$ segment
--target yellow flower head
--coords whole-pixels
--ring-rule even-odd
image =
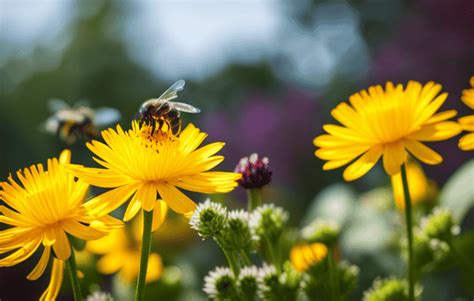
[[[408,183],[411,200],[412,204],[416,204],[432,199],[436,193],[437,189],[435,184],[426,177],[421,166],[413,160],[408,160],[406,169],[407,173]],[[405,207],[403,186],[401,172],[391,177],[391,181],[392,185],[394,198],[396,206],[401,210],[404,210]]]
[[[198,148],[207,135],[192,125],[188,125],[178,136],[173,135],[171,130],[164,126],[154,131],[150,125],[133,122],[131,130],[125,131],[119,126],[115,129],[109,129],[101,132],[105,143],[94,141],[86,145],[96,156],[95,160],[104,168],[87,168],[79,165],[73,166],[70,170],[81,179],[95,186],[113,189],[97,197],[91,201],[91,206],[99,205],[96,210],[103,209],[110,211],[117,208],[132,197],[124,216],[126,222],[135,216],[141,208],[147,211],[168,206],[179,214],[189,214],[195,210],[196,205],[191,199],[181,192],[178,188],[201,193],[222,193],[229,192],[237,186],[237,181],[242,175],[235,173],[209,171],[223,161],[224,156],[214,156],[225,144],[217,142]],[[161,200],[157,200],[157,193],[161,196]]]
[[[448,120],[457,114],[455,110],[436,113],[448,97],[446,92],[438,95],[441,90],[441,85],[430,82],[423,86],[415,81],[410,81],[405,88],[400,84],[395,86],[390,82],[386,83],[385,90],[380,86],[373,86],[352,95],[349,99],[350,104],[343,102],[330,112],[334,118],[343,125],[326,124],[323,128],[328,134],[322,135],[314,139],[314,145],[320,148],[314,153],[318,158],[329,161],[324,164],[323,169],[328,170],[338,168],[351,163],[345,170],[343,176],[346,181],[351,181],[359,178],[366,174],[383,155],[383,165],[388,175],[394,175],[400,172],[400,167],[406,160],[408,152],[423,162],[429,164],[438,164],[442,162],[442,157],[422,142],[439,141],[450,138],[458,134],[461,130],[457,123]]]
[[[88,242],[86,246],[86,250],[102,256],[97,263],[97,267],[98,271],[104,274],[109,274],[118,273],[118,277],[124,282],[130,284],[135,282],[139,272],[139,268],[141,251],[142,228],[139,226],[142,224],[141,218],[133,221],[130,233],[127,232],[125,228],[121,228],[112,230],[109,235],[103,238]],[[148,266],[146,278],[146,282],[152,282],[158,280],[161,275],[163,268],[161,257],[156,253],[150,253],[148,260]]]
[[[294,245],[290,251],[290,260],[293,266],[297,271],[302,272],[306,271],[312,266],[317,263],[321,261],[326,257],[328,253],[328,249],[324,244],[320,243],[313,243],[309,244],[305,243],[304,244]]]
[[[474,150],[474,115],[469,115],[457,119],[463,130],[470,132],[462,137],[459,141],[459,147],[463,150],[467,151],[470,150]],[[474,109],[474,76],[472,76],[470,80],[471,89],[467,89],[463,90],[461,99],[470,109]]]
[[[0,199],[4,201],[8,207],[0,206],[0,222],[11,226],[11,228],[0,231],[0,254],[9,254],[0,260],[0,267],[6,267],[15,265],[24,261],[34,254],[42,245],[43,249],[42,254],[36,266],[27,277],[30,280],[37,280],[44,272],[50,259],[52,248],[54,252],[51,279],[48,287],[40,299],[47,300],[55,299],[62,283],[64,261],[68,259],[71,253],[71,247],[66,234],[85,240],[97,239],[106,235],[111,225],[120,225],[121,222],[103,214],[92,215],[84,208],[83,203],[89,186],[82,181],[74,179],[72,175],[67,172],[65,166],[69,164],[71,155],[70,151],[66,150],[61,153],[59,160],[55,158],[48,160],[46,171],[41,163],[17,172],[17,176],[21,183],[19,184],[10,176],[7,182],[1,182]]]

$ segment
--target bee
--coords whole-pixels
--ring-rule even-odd
[[[60,99],[51,99],[48,104],[50,110],[52,114],[41,127],[47,132],[56,135],[67,144],[71,144],[75,142],[79,139],[84,139],[89,140],[98,136],[99,134],[99,130],[110,124],[117,122],[120,118],[120,114],[118,110],[111,108],[101,108],[93,109],[83,103],[77,104],[72,107]]]
[[[181,123],[180,112],[191,113],[199,113],[200,109],[188,104],[180,102],[172,102],[172,100],[178,97],[178,92],[183,90],[185,85],[185,80],[180,80],[176,82],[169,88],[158,98],[149,99],[142,104],[139,110],[138,119],[141,124],[145,123],[152,126],[152,133],[154,132],[157,126],[160,130],[165,123],[171,130],[174,135],[178,134],[181,130]]]

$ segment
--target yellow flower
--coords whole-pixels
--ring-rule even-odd
[[[438,95],[441,90],[441,85],[430,82],[423,86],[415,81],[410,81],[405,89],[399,84],[395,86],[390,82],[386,83],[385,90],[380,86],[373,86],[352,95],[349,99],[350,105],[344,102],[338,105],[330,114],[343,125],[326,124],[323,128],[328,134],[322,135],[314,139],[314,145],[320,148],[314,153],[318,158],[329,161],[324,164],[323,169],[328,170],[338,168],[351,163],[345,170],[343,176],[346,181],[351,181],[359,178],[366,174],[383,155],[383,165],[388,175],[394,175],[400,172],[400,167],[406,160],[408,152],[426,164],[438,164],[442,162],[442,157],[422,142],[439,141],[453,137],[461,131],[460,127],[456,122],[446,121],[457,114],[455,110],[436,113],[448,97],[446,92]]]
[[[0,232],[0,254],[9,254],[0,260],[0,267],[6,267],[15,265],[24,261],[32,256],[42,245],[43,249],[42,254],[36,266],[26,278],[30,280],[37,280],[44,272],[50,259],[53,248],[54,253],[50,283],[48,287],[41,297],[41,300],[54,300],[58,294],[63,276],[64,261],[68,259],[71,253],[71,247],[67,235],[68,234],[84,240],[96,239],[105,236],[108,232],[109,226],[122,224],[119,220],[106,216],[99,211],[97,216],[92,215],[84,208],[83,203],[89,186],[82,181],[74,179],[72,175],[67,172],[65,166],[69,164],[71,155],[70,151],[66,150],[61,153],[59,160],[55,158],[48,160],[46,171],[41,163],[17,172],[17,176],[22,185],[18,184],[10,175],[7,182],[1,182],[0,199],[4,201],[8,207],[0,206],[0,222],[13,227]]]
[[[459,148],[466,151],[470,150],[474,150],[474,115],[469,115],[457,119],[463,130],[470,132],[462,137],[459,141]],[[474,76],[472,76],[470,80],[471,89],[467,89],[463,90],[461,99],[471,110],[474,109]]]
[[[241,175],[237,173],[209,171],[223,161],[224,156],[214,156],[225,144],[218,142],[198,148],[207,135],[192,125],[188,125],[179,136],[173,135],[170,129],[164,126],[160,129],[153,131],[151,126],[133,122],[132,129],[125,132],[119,125],[116,130],[109,129],[102,132],[105,143],[94,141],[86,145],[97,157],[93,158],[104,168],[88,168],[78,165],[74,166],[70,169],[74,174],[88,183],[100,187],[113,189],[100,195],[90,202],[91,207],[99,205],[95,210],[114,210],[132,197],[124,216],[125,221],[132,219],[142,208],[147,211],[168,206],[179,214],[189,214],[195,210],[196,204],[177,188],[203,193],[222,193],[229,192],[237,186],[236,182]],[[157,199],[157,193],[161,196],[162,200]],[[155,214],[159,216],[165,216],[160,213]]]
[[[412,204],[415,204],[432,199],[436,192],[436,185],[426,177],[421,166],[413,160],[408,160],[407,165],[407,174],[409,190]],[[394,198],[396,206],[401,210],[404,210],[405,206],[404,199],[404,193],[401,172],[391,177],[391,181],[392,185]]]
[[[97,267],[98,271],[104,274],[113,274],[118,272],[118,277],[126,283],[131,284],[135,282],[139,272],[139,268],[141,252],[142,227],[140,227],[142,218],[140,214],[140,218],[133,221],[130,233],[127,232],[125,228],[113,229],[108,236],[100,239],[88,242],[86,246],[86,250],[102,256],[97,263]],[[150,253],[148,260],[148,266],[146,278],[146,282],[152,282],[158,280],[163,269],[161,257],[156,253]]]
[[[324,259],[328,253],[328,249],[324,244],[320,243],[312,243],[310,244],[304,243],[292,247],[290,251],[290,260],[294,268],[299,272],[303,272],[309,269],[310,267]]]

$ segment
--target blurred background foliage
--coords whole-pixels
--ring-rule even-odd
[[[208,141],[226,141],[223,153],[226,157],[222,169],[233,170],[239,158],[256,152],[269,157],[274,175],[273,181],[266,191],[266,198],[289,209],[293,226],[299,226],[309,208],[319,208],[321,196],[314,198],[330,185],[342,181],[341,171],[322,172],[322,162],[314,157],[312,139],[322,132],[321,125],[332,120],[329,113],[334,105],[360,89],[389,80],[403,83],[411,79],[425,82],[432,80],[439,82],[450,95],[444,107],[457,109],[464,116],[468,110],[460,101],[461,90],[468,87],[469,77],[474,73],[474,2],[469,0],[436,1],[371,0],[337,1],[299,0],[295,1],[170,1],[56,0],[26,1],[0,0],[0,176],[4,180],[10,173],[58,154],[65,147],[72,148],[74,162],[93,165],[90,154],[82,143],[67,147],[56,138],[40,131],[40,127],[49,115],[47,100],[53,97],[63,99],[71,104],[84,99],[93,107],[109,106],[119,109],[122,115],[121,124],[127,127],[143,100],[158,96],[175,80],[182,78],[188,82],[179,99],[202,108],[202,113],[196,116],[185,115],[185,122],[192,122],[209,134]],[[182,232],[173,240],[174,227],[168,227],[167,233],[162,234],[164,245],[157,244],[165,266],[179,265],[164,273],[156,294],[190,300],[202,298],[201,289],[202,277],[210,268],[224,261],[211,243],[194,240]],[[372,206],[373,211],[359,208],[344,218],[352,217],[350,230],[381,239],[367,245],[346,233],[341,243],[350,259],[357,264],[364,264],[356,300],[378,274],[403,273],[394,250],[377,251],[379,246],[387,246],[394,229],[380,226],[400,218],[393,210],[386,219]],[[48,279],[29,284],[24,278],[30,266],[0,269],[0,298],[12,301],[20,290],[28,301],[38,295]],[[443,154],[445,161],[442,165],[426,168],[427,175],[441,187],[472,154],[459,151],[454,140],[435,146]],[[347,199],[356,206],[360,193],[374,187],[389,187],[389,179],[379,170],[372,170],[368,176],[354,183],[332,185],[332,199]],[[455,297],[468,296],[454,270],[429,277],[428,286],[435,291],[424,300],[451,300]],[[472,228],[472,194],[467,194],[464,202],[463,229]],[[243,191],[237,191],[224,199],[233,206],[241,206],[244,199]],[[338,208],[332,200],[330,209],[318,209],[319,214],[325,210],[339,214],[350,210],[347,203]],[[111,288],[110,278],[92,278],[106,290]],[[472,172],[462,179],[472,186]],[[445,292],[437,295],[438,283]],[[182,286],[187,286],[186,294],[181,294]],[[392,200],[383,206],[394,207]],[[459,189],[451,189],[451,198]]]

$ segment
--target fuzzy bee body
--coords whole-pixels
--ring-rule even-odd
[[[174,135],[178,134],[181,130],[181,116],[180,112],[193,113],[199,113],[200,109],[188,104],[179,102],[172,102],[171,100],[177,98],[177,92],[182,91],[185,84],[185,80],[180,80],[176,82],[158,98],[150,99],[144,102],[139,109],[138,120],[142,123],[148,124],[152,126],[152,132],[154,132],[157,128],[160,129],[165,125],[169,127]]]
[[[74,107],[71,107],[61,100],[57,99],[53,99],[49,101],[49,106],[53,114],[53,115],[47,119],[43,126],[43,129],[50,133],[58,136],[63,141],[68,144],[73,144],[76,140],[81,139],[89,140],[98,136],[99,132],[99,129],[116,121],[120,118],[120,114],[117,110],[110,108],[100,108],[95,110],[85,105],[78,105]]]

